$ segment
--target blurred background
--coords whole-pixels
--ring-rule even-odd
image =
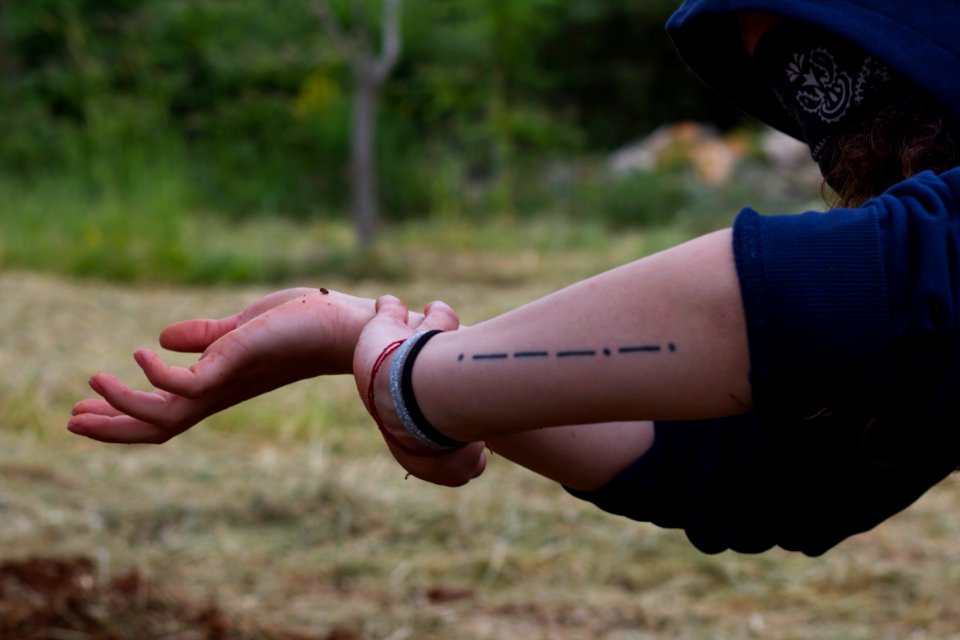
[[[223,412],[163,447],[109,447],[72,437],[64,429],[72,404],[91,394],[85,383],[92,372],[109,370],[135,386],[146,385],[129,355],[178,319],[225,316],[281,285],[325,286],[371,297],[392,291],[417,307],[441,297],[473,324],[585,277],[728,224],[744,205],[775,213],[823,206],[817,172],[804,147],[743,119],[702,87],[678,61],[662,28],[675,0],[0,0],[0,640],[438,639],[921,638],[960,637],[960,611],[949,596],[960,582],[955,541],[960,527],[957,489],[946,482],[904,515],[814,561],[786,554],[701,556],[678,533],[614,518],[571,499],[560,488],[493,457],[485,477],[456,492],[403,479],[358,401],[352,379],[308,380]],[[167,354],[186,366],[193,357]]]
[[[316,272],[400,267],[352,251],[372,248],[381,231],[411,222],[464,227],[548,219],[618,229],[685,225],[689,234],[726,224],[745,202],[785,205],[817,198],[809,170],[799,181],[742,179],[772,158],[789,166],[806,162],[803,151],[748,124],[697,82],[676,57],[662,27],[676,0],[482,0],[232,0],[33,0],[0,3],[0,199],[3,203],[0,264],[130,280],[221,282],[278,280]],[[330,228],[311,250],[297,247],[278,257],[249,238],[244,251],[224,237],[250,227],[291,227],[293,239],[324,223],[355,229],[334,242]]]

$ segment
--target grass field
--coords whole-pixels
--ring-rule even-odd
[[[911,639],[960,638],[960,510],[960,484],[950,479],[897,518],[815,560],[775,551],[762,556],[700,556],[679,533],[610,517],[569,497],[560,488],[495,458],[483,478],[460,490],[440,489],[409,479],[393,464],[357,401],[351,379],[307,381],[226,412],[163,447],[112,447],[83,441],[64,430],[71,403],[88,395],[84,380],[100,369],[134,380],[133,349],[154,344],[157,333],[172,320],[229,313],[263,293],[264,289],[112,285],[7,271],[0,278],[0,561],[17,564],[36,557],[73,569],[73,596],[49,592],[47,617],[29,617],[23,604],[37,598],[0,568],[0,637],[60,640],[274,638],[279,640],[534,639],[650,640],[656,638]],[[523,251],[502,252],[476,247],[451,263],[448,255],[422,252],[400,281],[314,279],[301,283],[373,295],[389,290],[421,306],[435,295],[453,303],[470,323],[671,239],[611,238],[605,252]]]

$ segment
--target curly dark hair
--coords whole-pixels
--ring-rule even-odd
[[[834,193],[835,197],[824,195],[830,205],[845,207],[856,207],[901,181],[925,170],[940,173],[960,165],[960,116],[940,102],[918,92],[897,102],[880,107],[849,130],[838,141],[831,168],[824,176],[826,184]]]

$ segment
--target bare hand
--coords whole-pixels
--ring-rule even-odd
[[[90,387],[103,398],[86,399],[76,404],[68,428],[71,432],[105,442],[128,443],[163,443],[216,412],[295,381],[321,375],[350,373],[353,351],[362,328],[374,313],[374,301],[316,289],[289,289],[267,295],[239,313],[217,320],[193,320],[170,325],[160,336],[160,345],[169,350],[203,354],[190,368],[168,366],[156,353],[145,349],[135,352],[135,359],[154,388],[151,392],[133,390],[112,375],[101,373],[91,377]]]
[[[389,359],[381,366],[381,371],[374,382],[376,408],[370,413],[379,415],[381,422],[380,426],[389,449],[397,460],[411,475],[436,484],[451,486],[461,486],[482,474],[486,466],[485,444],[479,441],[455,450],[438,450],[423,445],[406,431],[397,419],[390,395],[388,377]],[[356,383],[365,404],[367,404],[371,373],[379,357],[391,343],[408,338],[416,331],[433,329],[452,330],[459,328],[459,318],[451,308],[442,302],[434,302],[426,308],[423,320],[410,321],[407,307],[399,300],[391,296],[385,296],[377,300],[377,315],[365,327],[358,342],[354,358],[354,371]]]

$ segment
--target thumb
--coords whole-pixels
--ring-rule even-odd
[[[408,336],[410,331],[407,325],[408,310],[405,304],[394,296],[386,295],[376,299],[374,316],[365,326],[356,344],[353,357],[353,371],[358,390],[367,408],[371,409],[367,397],[376,370],[387,353],[384,348],[387,343],[398,338],[402,339]]]
[[[424,313],[424,319],[417,328],[418,331],[440,329],[438,330],[449,331],[457,330],[460,325],[459,315],[448,305],[441,301],[435,301],[426,306]]]
[[[176,323],[164,329],[160,336],[159,342],[163,348],[171,351],[191,353],[201,353],[214,342],[237,327],[239,314],[235,314],[226,318],[215,320],[189,320]]]

